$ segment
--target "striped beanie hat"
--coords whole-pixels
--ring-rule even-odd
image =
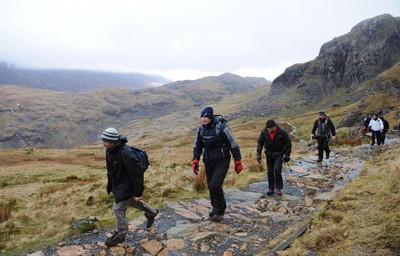
[[[115,142],[119,140],[119,135],[118,131],[114,128],[110,127],[111,128],[107,128],[102,134],[102,140],[105,141]]]

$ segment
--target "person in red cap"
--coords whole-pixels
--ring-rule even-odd
[[[239,174],[243,169],[241,161],[241,156],[240,149],[236,141],[228,127],[223,123],[219,122],[214,118],[213,109],[210,107],[206,107],[201,113],[201,125],[198,129],[194,144],[192,168],[194,174],[198,176],[199,168],[199,161],[202,154],[207,178],[207,182],[210,195],[211,204],[213,208],[209,215],[209,219],[212,221],[221,221],[226,209],[226,203],[222,186],[230,165],[231,155],[233,156],[235,165],[235,171]]]
[[[282,195],[283,184],[282,171],[282,166],[283,162],[289,162],[290,160],[291,149],[292,147],[290,138],[287,132],[279,127],[274,120],[268,120],[266,123],[266,127],[261,132],[258,140],[257,147],[257,160],[259,164],[262,161],[261,156],[262,149],[265,147],[265,151],[267,166],[267,170],[268,186],[267,195],[273,195],[275,188],[278,195]]]

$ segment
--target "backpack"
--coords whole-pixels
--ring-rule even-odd
[[[328,115],[325,120],[322,124],[322,127],[321,125],[321,121],[318,117],[318,126],[317,131],[318,129],[318,135],[321,136],[327,136],[325,135],[329,136],[331,135],[331,131],[329,125],[328,126],[328,122],[330,119]]]
[[[138,162],[142,169],[143,173],[147,170],[150,165],[150,160],[149,162],[148,156],[145,150],[140,149],[133,146],[126,146],[124,149],[124,150],[129,147],[134,154],[136,156],[134,160],[137,162]]]
[[[215,127],[217,136],[221,138],[220,133],[221,127],[221,123],[225,124],[226,125],[227,120],[221,115],[214,115],[214,117],[213,122],[215,123]],[[200,131],[200,135],[202,134],[203,126],[201,125],[199,129]]]

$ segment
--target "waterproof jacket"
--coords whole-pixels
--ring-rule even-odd
[[[144,174],[139,164],[135,159],[137,159],[131,149],[126,145],[127,141],[127,137],[121,137],[114,148],[112,150],[106,151],[106,159],[108,183],[107,190],[109,192],[113,192],[116,203],[133,197],[138,197],[142,196],[144,189]]]
[[[388,121],[386,119],[382,118],[381,119],[383,123],[384,128],[383,131],[386,132],[388,131],[390,127]]]
[[[330,137],[330,135],[335,136],[336,134],[335,128],[331,119],[329,118],[322,119],[318,118],[314,123],[312,130],[312,134],[315,135],[316,131],[318,130],[318,137],[322,138],[325,137]]]
[[[206,165],[210,164],[214,164],[225,158],[230,158],[232,153],[234,160],[241,160],[241,156],[240,149],[236,141],[228,127],[224,124],[220,122],[220,129],[218,134],[217,129],[217,125],[216,121],[214,121],[208,125],[201,125],[198,130],[194,143],[193,158],[199,160],[203,152],[203,161]]]
[[[257,148],[257,155],[261,156],[261,152],[264,147],[265,149],[265,154],[268,156],[274,155],[275,156],[279,154],[280,155],[284,155],[288,157],[290,157],[292,145],[288,134],[286,131],[277,126],[277,129],[273,141],[271,138],[269,134],[267,129],[265,128],[262,130],[258,139]]]
[[[369,126],[372,131],[381,131],[385,128],[384,127],[382,120],[379,118],[378,117],[375,121],[375,119],[371,119],[371,122],[370,120]]]

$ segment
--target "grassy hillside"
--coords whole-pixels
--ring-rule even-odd
[[[105,153],[100,141],[90,145],[71,149],[33,148],[29,147],[15,150],[7,149],[0,150],[0,232],[0,246],[2,254],[6,254],[38,248],[49,243],[55,243],[66,236],[84,230],[70,230],[70,226],[74,221],[94,215],[100,220],[98,227],[108,227],[114,224],[112,209],[113,197],[106,194]],[[141,147],[148,151],[152,164],[145,176],[146,181],[145,198],[152,206],[161,207],[164,200],[176,200],[203,196],[208,198],[208,193],[191,171],[190,166],[194,136],[199,122],[200,107],[177,111],[170,114],[134,121],[119,130],[129,137],[129,144]],[[319,110],[291,117],[275,116],[258,116],[246,115],[230,120],[228,124],[241,147],[245,171],[239,175],[234,172],[232,165],[225,182],[224,187],[244,187],[250,183],[265,180],[265,173],[255,160],[256,141],[268,118],[273,118],[281,123],[290,123],[296,127],[292,158],[310,153],[301,140],[308,140],[312,124]],[[261,92],[259,91],[242,94],[234,94],[226,96],[212,106],[217,114],[225,114],[239,112]],[[336,125],[350,112],[359,107],[360,102],[344,107],[325,109]],[[350,130],[342,128],[338,132],[340,138],[352,137]],[[128,213],[130,218],[143,214],[131,209]],[[396,105],[390,114],[388,118],[394,118],[398,109]],[[63,97],[63,93],[53,93],[55,105],[58,97]],[[378,161],[371,161],[371,167],[383,165]],[[36,105],[40,106],[41,93],[38,93]],[[372,176],[379,183],[380,176]],[[268,85],[258,90],[268,90]],[[112,100],[112,96],[108,94],[108,100]],[[95,135],[100,137],[101,130]],[[347,145],[334,145],[333,147],[345,146]],[[346,144],[349,140],[338,143]],[[388,155],[394,155],[389,150]],[[6,96],[12,100],[12,96]]]
[[[400,176],[400,161],[398,157],[400,150],[397,143],[373,154],[361,173],[359,178],[351,182],[324,208],[311,220],[311,228],[299,239],[294,243],[288,251],[288,255],[309,255],[310,250],[317,255],[338,255],[338,251],[342,255],[399,255],[400,251],[400,186],[399,182]]]

